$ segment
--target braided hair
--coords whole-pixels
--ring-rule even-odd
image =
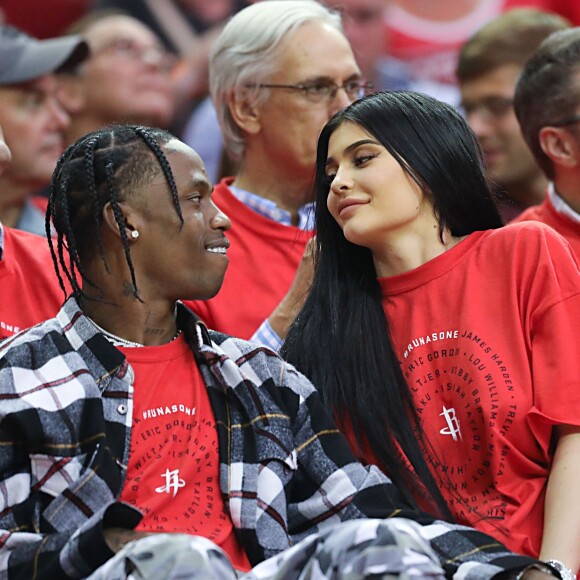
[[[92,258],[96,251],[109,272],[101,230],[104,206],[110,202],[120,233],[131,278],[133,296],[139,297],[129,243],[119,203],[132,196],[161,172],[166,180],[176,212],[183,226],[183,218],[176,185],[170,165],[161,146],[176,137],[163,129],[126,125],[116,125],[92,132],[82,137],[62,154],[53,173],[45,224],[54,267],[62,289],[66,296],[65,279],[77,296],[89,299],[100,299],[98,295],[87,294],[85,284],[102,291],[88,276],[83,266],[83,259]],[[56,232],[56,240],[51,237],[51,222]]]

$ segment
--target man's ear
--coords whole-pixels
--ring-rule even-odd
[[[121,231],[117,221],[113,207],[111,203],[107,202],[103,208],[103,227],[114,236],[121,239],[123,238],[122,231],[129,241],[136,241],[140,232],[139,226],[141,222],[139,215],[130,205],[120,202],[119,205],[120,218],[122,223],[122,229]],[[138,232],[136,235],[132,232]]]
[[[551,160],[555,164],[565,167],[573,167],[577,165],[580,159],[580,149],[578,141],[573,132],[565,127],[544,126],[539,130],[539,140],[542,150]]]
[[[84,83],[81,77],[76,74],[63,74],[57,76],[58,85],[57,88],[57,97],[62,106],[69,114],[74,115],[83,112],[86,106],[86,100]]]
[[[246,90],[236,94],[230,94],[227,99],[228,108],[235,122],[242,130],[251,135],[257,134],[261,129],[260,113],[259,108],[249,99]]]

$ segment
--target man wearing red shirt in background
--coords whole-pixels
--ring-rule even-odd
[[[576,27],[571,29],[554,33],[547,38],[527,62],[517,83],[514,104],[516,113],[523,135],[537,162],[550,182],[546,198],[541,205],[529,208],[514,221],[534,220],[543,222],[552,227],[566,238],[580,261],[580,95],[579,87],[580,75],[580,28]]]
[[[263,1],[244,8],[230,20],[214,44],[210,60],[210,88],[228,154],[241,162],[236,176],[222,180],[215,188],[215,203],[232,218],[230,264],[220,293],[210,301],[192,303],[193,309],[211,328],[245,338],[251,338],[277,349],[283,335],[308,287],[308,276],[295,275],[300,264],[309,265],[308,255],[303,259],[304,250],[312,234],[312,187],[318,133],[333,114],[366,92],[366,85],[349,44],[341,29],[340,15],[316,2]]]
[[[56,161],[65,148],[64,131],[71,121],[57,98],[57,85],[54,73],[75,65],[85,59],[88,53],[88,46],[77,37],[64,37],[41,41],[36,40],[18,29],[8,26],[0,26],[0,121],[6,141],[12,152],[12,162],[0,178],[0,219],[5,225],[38,234],[44,235],[44,210],[47,202],[40,203],[32,196],[49,183]]]
[[[0,221],[0,340],[55,315],[64,298],[53,270],[49,249],[45,238],[8,227]],[[76,37],[71,37],[47,41],[38,41],[14,29],[3,26],[0,30],[0,81],[3,103],[11,113],[10,125],[17,128],[28,112],[43,110],[46,97],[42,90],[54,70],[69,62],[84,58],[87,53],[86,44]],[[13,157],[23,158],[27,152],[22,150],[21,129],[14,133],[12,141],[16,152],[12,155],[0,126],[0,173],[24,174],[18,167],[10,168]],[[2,187],[6,181],[0,178],[0,197],[9,206],[10,198]],[[37,222],[44,221],[40,210],[36,209]],[[8,101],[14,102],[14,108],[8,107]],[[55,165],[59,151],[53,154]]]

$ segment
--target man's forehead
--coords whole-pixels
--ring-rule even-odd
[[[349,75],[358,72],[358,68],[350,44],[342,32],[326,23],[315,21],[304,24],[285,37],[280,55],[279,64],[282,72],[290,72],[294,68],[299,68],[301,74],[306,74],[309,78],[324,77],[334,77],[338,72]]]
[[[198,181],[207,181],[209,182],[204,162],[197,152],[188,145],[175,137],[164,144],[163,148],[171,163],[176,164],[172,159],[173,154],[179,154],[187,158],[190,165],[188,169],[193,180]]]
[[[29,92],[42,92],[44,93],[51,92],[56,89],[56,78],[52,73],[23,83],[11,85],[0,86],[0,95],[3,91],[22,92],[24,93]]]
[[[128,39],[148,42],[157,43],[157,38],[153,33],[139,22],[135,21],[128,17],[124,16],[114,16],[100,20],[95,23],[85,32],[85,36],[91,45],[93,50],[97,50],[113,41],[120,39]]]

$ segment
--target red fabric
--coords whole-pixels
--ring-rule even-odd
[[[47,241],[45,238],[3,226],[4,236],[4,245],[0,267],[0,339],[7,337],[23,329],[55,316],[64,299],[64,295],[60,288],[54,271]]]
[[[36,195],[31,198],[31,202],[40,210],[45,214],[48,206],[48,198],[43,197],[39,196]]]
[[[429,80],[452,85],[456,83],[455,71],[458,51],[462,44],[482,26],[508,9],[523,7],[531,7],[554,11],[579,23],[580,13],[580,2],[573,0],[567,5],[568,0],[484,0],[475,4],[471,13],[452,21],[431,21],[400,12],[395,2],[387,9],[385,18],[386,36],[385,54],[404,62],[409,66],[413,78]]]
[[[5,23],[18,27],[36,38],[49,38],[59,36],[65,33],[65,30],[77,20],[87,13],[94,0],[1,0],[0,14],[3,18]]]
[[[431,448],[424,454],[457,521],[477,528],[497,538],[514,551],[537,556],[540,548],[546,483],[552,459],[550,441],[554,424],[580,425],[580,360],[579,354],[580,316],[580,271],[568,245],[548,227],[528,222],[485,232],[477,232],[447,252],[411,272],[380,280],[394,345]]]
[[[556,211],[547,196],[543,203],[529,208],[523,212],[515,219],[513,223],[531,220],[542,222],[552,227],[568,240],[580,263],[580,223],[575,222],[568,217]]]
[[[271,313],[289,289],[307,243],[313,233],[303,231],[296,227],[283,225],[260,215],[247,207],[233,196],[228,187],[234,178],[223,179],[214,191],[213,199],[216,204],[232,221],[232,227],[226,234],[232,244],[228,251],[229,263],[222,288],[216,297],[207,301],[185,301],[210,328],[246,339],[250,338],[260,325]]]
[[[140,509],[145,515],[136,529],[143,531],[177,533],[187,533],[208,538],[223,548],[236,568],[246,571],[250,569],[250,564],[234,533],[232,521],[226,513],[219,483],[218,443],[214,416],[202,377],[184,336],[165,345],[136,348],[121,348],[135,372],[133,421],[131,433],[130,456],[126,479],[120,499]]]

